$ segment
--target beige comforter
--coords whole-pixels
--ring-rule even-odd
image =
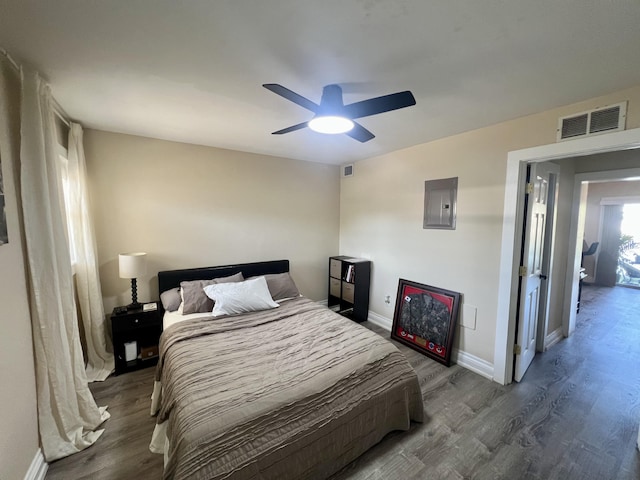
[[[415,373],[401,353],[387,340],[307,299],[300,298],[285,302],[277,309],[227,318],[191,320],[170,326],[162,335],[156,378],[162,385],[161,398],[155,393],[157,424],[152,451],[166,449],[165,479],[324,479],[353,460],[391,431],[409,428],[410,420],[422,421],[423,411],[421,392]],[[168,441],[165,445],[160,438],[165,432]]]

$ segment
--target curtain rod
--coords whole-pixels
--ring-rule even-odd
[[[55,98],[51,97],[52,98],[53,106],[53,110],[56,115],[66,126],[70,128],[70,121],[68,120],[68,116],[64,110],[59,104]]]
[[[68,116],[64,110],[55,99],[56,98],[51,97],[53,102],[53,110],[56,115],[66,126],[70,128],[70,121],[68,120]],[[4,48],[0,47],[0,53],[5,56],[8,60],[14,67],[16,70],[20,71],[20,68],[18,64]]]
[[[15,69],[19,71],[20,69],[19,65],[17,63],[4,48],[0,47],[0,53],[4,55],[14,67]]]

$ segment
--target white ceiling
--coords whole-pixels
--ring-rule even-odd
[[[17,61],[34,65],[50,82],[55,97],[70,117],[91,128],[335,164],[351,162],[640,84],[640,3],[636,0],[481,0],[269,0],[186,0],[0,0],[0,43]],[[362,119],[360,123],[377,137],[364,145],[344,135],[326,136],[306,129],[275,137],[270,132],[310,119],[313,114],[261,87],[262,83],[278,83],[318,103],[324,84],[337,83],[343,87],[345,104],[408,89],[415,94],[417,106]]]

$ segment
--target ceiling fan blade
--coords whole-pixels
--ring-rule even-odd
[[[363,143],[376,137],[369,131],[356,122],[353,122],[354,126],[352,130],[345,132],[345,134]]]
[[[411,106],[416,104],[416,100],[410,91],[404,91],[370,99],[354,103],[344,106],[343,112],[351,119],[360,118],[407,107]]]
[[[308,122],[304,122],[299,124],[291,126],[287,128],[272,132],[272,134],[277,135],[283,134],[291,132],[307,127]]]
[[[313,102],[302,96],[278,84],[263,84],[263,87],[283,97],[288,100],[301,106],[315,113],[316,113],[319,106]]]

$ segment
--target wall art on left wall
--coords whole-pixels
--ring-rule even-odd
[[[0,245],[8,244],[8,235],[6,218],[5,205],[5,197],[3,184],[3,180],[1,160],[0,161]]]

